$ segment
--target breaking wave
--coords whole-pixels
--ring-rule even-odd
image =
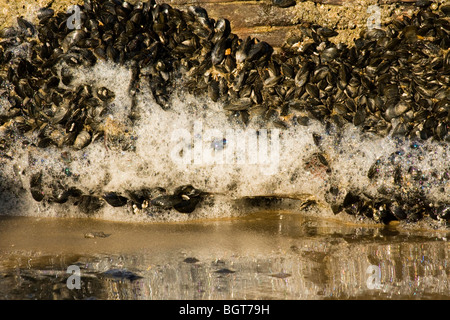
[[[307,124],[288,114],[283,121],[286,125],[270,121],[257,114],[245,120],[237,113],[223,112],[228,106],[221,100],[215,102],[206,95],[199,96],[189,93],[189,77],[181,72],[176,74],[174,91],[167,102],[170,108],[162,108],[148,82],[141,81],[134,96],[130,96],[130,85],[133,81],[133,67],[100,60],[92,66],[70,66],[64,61],[56,65],[58,75],[73,79],[69,87],[60,82],[63,89],[88,87],[114,93],[104,109],[94,109],[103,119],[100,124],[102,135],[78,135],[74,143],[75,148],[64,145],[41,145],[39,133],[34,130],[23,134],[11,133],[7,122],[1,127],[0,136],[3,145],[1,153],[0,214],[9,215],[73,217],[90,216],[103,219],[129,221],[184,221],[192,219],[210,219],[239,216],[261,209],[290,210],[325,217],[388,223],[393,220],[416,222],[427,216],[433,217],[437,224],[444,227],[448,224],[450,196],[447,185],[450,178],[449,141],[414,140],[390,135],[383,137],[362,130],[350,123],[338,127],[330,122],[322,122],[312,119]],[[12,85],[5,82],[2,86],[1,105],[8,106],[7,96]],[[13,49],[12,55],[19,56],[28,50],[22,45]],[[146,69],[139,70],[144,78]],[[392,119],[392,127],[396,127],[396,120]]]

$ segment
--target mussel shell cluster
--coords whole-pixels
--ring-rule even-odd
[[[432,200],[428,197],[425,186],[431,182],[428,176],[424,175],[421,170],[411,165],[402,166],[392,160],[396,157],[411,155],[397,151],[390,155],[387,159],[383,158],[377,159],[367,172],[367,177],[374,183],[381,181],[377,189],[376,197],[362,190],[350,190],[342,193],[337,186],[332,186],[327,193],[327,200],[334,214],[344,212],[353,216],[372,219],[378,222],[386,224],[392,221],[416,222],[426,217],[439,221],[444,225],[448,225],[450,218],[449,212],[450,204],[442,200]],[[450,166],[441,172],[436,170],[431,173],[436,183],[444,187],[450,181]],[[393,180],[393,183],[386,186],[381,182]],[[439,192],[445,192],[444,188]],[[405,184],[410,187],[404,188]]]
[[[225,19],[211,19],[203,8],[191,5],[187,10],[176,9],[167,4],[156,4],[154,0],[133,4],[120,0],[86,0],[80,7],[80,25],[70,29],[71,12],[57,12],[45,7],[38,13],[39,25],[34,25],[19,17],[18,26],[0,30],[0,79],[4,104],[0,114],[0,124],[4,132],[25,136],[31,144],[44,148],[50,145],[83,149],[104,134],[104,119],[115,93],[108,88],[84,84],[74,86],[71,68],[92,67],[100,60],[122,64],[133,72],[128,91],[133,101],[129,117],[132,121],[140,116],[134,111],[136,95],[144,83],[150,88],[156,102],[165,110],[170,108],[170,98],[176,80],[182,73],[185,89],[194,94],[207,96],[213,101],[222,101],[224,111],[245,125],[253,119],[265,126],[273,125],[282,128],[309,124],[311,119],[340,128],[349,124],[379,136],[393,135],[413,139],[449,142],[450,102],[450,25],[447,6],[441,6],[440,12],[434,12],[425,4],[411,17],[395,20],[384,29],[370,29],[355,41],[354,46],[332,43],[330,39],[338,34],[335,30],[311,24],[303,25],[301,31],[310,41],[288,44],[278,53],[267,43],[251,37],[241,39],[231,32],[230,22]],[[123,205],[133,197],[109,193],[101,197],[113,206]],[[100,204],[75,192],[61,195],[63,200],[70,196],[81,197],[80,203],[89,210],[97,208]],[[31,178],[31,191],[36,201],[41,201],[40,177]],[[162,207],[176,207],[179,196],[162,201]],[[359,203],[350,195],[343,207]],[[134,205],[143,206],[135,198]],[[7,147],[7,141],[0,146]]]
[[[85,192],[75,187],[71,187],[63,183],[61,178],[53,180],[49,183],[41,170],[31,175],[29,183],[29,189],[34,200],[38,202],[45,201],[49,203],[65,204],[66,203],[76,205],[81,212],[87,215],[93,215],[107,204],[113,207],[121,207],[128,206],[133,213],[139,213],[143,210],[147,209],[149,215],[156,213],[166,212],[172,209],[180,213],[189,214],[193,212],[196,208],[209,194],[189,185],[183,185],[178,187],[171,193],[162,187],[145,188],[141,188],[137,190],[127,190],[123,192],[106,191],[99,194],[95,193]]]

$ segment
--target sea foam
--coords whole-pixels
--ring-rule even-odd
[[[46,185],[59,184],[80,189],[84,193],[98,196],[111,191],[121,194],[142,188],[162,187],[171,192],[178,186],[190,184],[210,194],[191,215],[151,208],[139,210],[129,205],[117,209],[106,205],[92,216],[104,219],[128,221],[183,221],[191,219],[210,219],[238,216],[252,212],[253,208],[265,208],[264,201],[250,200],[256,197],[285,199],[266,202],[271,209],[288,209],[300,212],[306,208],[305,203],[319,204],[319,209],[308,211],[320,216],[334,216],[326,202],[327,193],[331,187],[336,187],[342,195],[351,190],[358,190],[374,197],[378,196],[380,188],[397,188],[393,176],[394,170],[420,170],[423,179],[403,181],[404,194],[417,189],[434,201],[450,202],[450,195],[448,191],[449,155],[448,143],[426,142],[419,143],[390,137],[380,137],[365,133],[350,124],[339,130],[312,120],[308,126],[294,125],[286,129],[281,129],[252,117],[247,125],[225,113],[222,102],[213,102],[206,96],[194,96],[183,90],[182,76],[172,97],[170,110],[164,110],[156,103],[149,89],[142,83],[136,98],[136,111],[140,117],[132,122],[129,118],[132,102],[129,92],[131,73],[127,67],[99,61],[93,68],[72,70],[75,79],[72,85],[88,84],[94,87],[105,87],[115,92],[115,99],[109,104],[103,122],[106,134],[79,151],[68,147],[58,148],[52,146],[42,149],[23,143],[25,137],[16,137],[11,158],[1,158],[0,214],[35,216],[84,216],[71,201],[62,205],[34,201],[29,191],[30,176],[41,171]],[[381,163],[377,179],[369,179],[367,172],[377,160]]]

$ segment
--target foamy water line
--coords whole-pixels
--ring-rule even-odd
[[[381,196],[389,198],[389,190],[400,190],[395,180],[395,171],[410,172],[411,168],[420,172],[423,178],[402,181],[401,191],[406,197],[419,191],[428,199],[437,203],[450,203],[450,195],[448,191],[449,155],[448,143],[406,141],[388,136],[383,138],[361,133],[359,129],[350,125],[341,130],[312,121],[309,126],[296,125],[286,129],[276,128],[253,118],[247,126],[228,116],[220,102],[213,102],[206,97],[196,97],[177,89],[173,96],[170,110],[163,110],[156,104],[150,91],[143,87],[137,97],[137,112],[139,119],[132,122],[128,117],[131,110],[131,99],[127,90],[132,73],[125,67],[99,61],[92,69],[73,70],[76,79],[72,85],[90,84],[94,87],[106,87],[115,92],[115,99],[109,104],[104,122],[105,136],[94,141],[85,148],[77,151],[67,147],[59,148],[51,146],[43,149],[22,142],[30,137],[16,137],[11,158],[1,158],[1,169],[0,214],[35,216],[83,216],[71,200],[63,205],[34,201],[29,191],[31,175],[41,172],[47,195],[51,194],[52,185],[58,184],[79,189],[84,193],[101,197],[104,192],[116,192],[123,195],[130,190],[159,187],[172,191],[178,186],[190,184],[211,194],[191,215],[170,211],[137,210],[130,205],[115,209],[107,205],[92,215],[103,219],[133,221],[154,221],[165,220],[180,221],[198,218],[218,218],[246,214],[250,210],[234,200],[256,196],[288,198],[286,206],[300,210],[306,201],[312,199],[323,206],[314,214],[334,216],[327,204],[330,188],[335,188],[341,197],[353,189],[374,197],[380,197],[380,187],[387,192]],[[367,172],[378,159],[381,163],[376,179],[369,179]]]

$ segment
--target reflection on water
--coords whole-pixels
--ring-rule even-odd
[[[137,224],[78,219],[1,218],[0,223],[0,299],[259,299],[350,299],[354,298],[375,299],[450,299],[448,232],[429,233],[399,231],[392,227],[374,227],[352,226],[330,221],[319,221],[314,218],[291,214],[261,214],[242,219],[184,223]],[[81,289],[71,289],[66,286],[69,275],[66,271],[69,265],[79,266],[81,273]],[[111,236],[103,238],[84,237],[89,232],[103,232]]]

